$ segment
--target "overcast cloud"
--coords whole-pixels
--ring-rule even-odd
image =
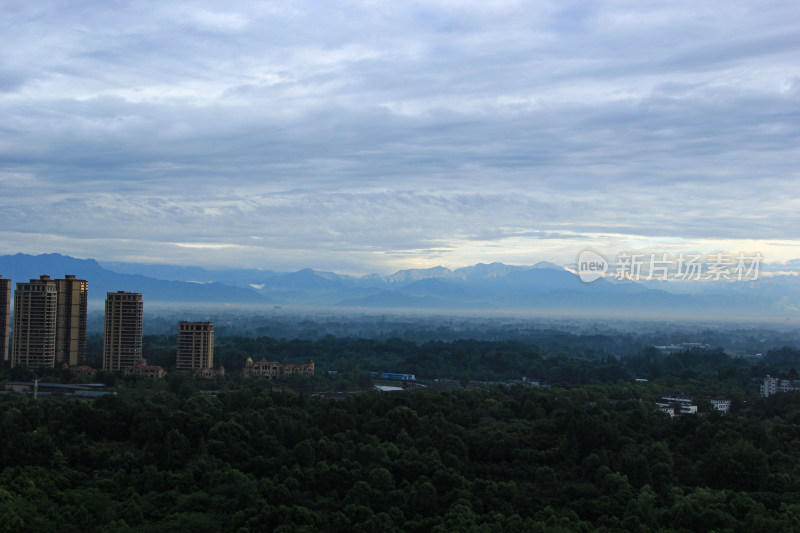
[[[622,249],[761,252],[768,261],[800,259],[800,8],[795,1],[775,2],[357,2],[17,2],[0,2],[0,253],[62,253],[94,259],[291,270],[307,267],[357,273],[439,265],[457,267],[482,261],[530,264],[542,259],[568,264],[587,246],[613,254]]]

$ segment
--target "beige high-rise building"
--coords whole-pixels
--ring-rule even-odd
[[[28,282],[17,282],[14,297],[14,311],[11,367],[26,366],[32,368],[53,367],[55,362],[56,344],[57,291],[56,282],[46,275],[42,275],[39,280],[33,279]]]
[[[115,293],[107,293],[105,309],[105,321],[103,359],[103,370],[116,371],[135,365],[142,356],[142,342],[143,308],[142,294],[119,291]]]
[[[88,296],[88,281],[76,279],[74,275],[68,275],[63,279],[55,279],[57,290],[56,341],[56,349],[55,362],[60,363],[66,363],[70,366],[82,365],[85,359],[86,351],[87,304]]]
[[[213,365],[214,337],[212,322],[190,322],[182,321],[179,323],[177,343],[176,370],[185,370],[210,369]]]
[[[5,361],[9,360],[10,307],[11,295],[11,279],[4,279],[0,274],[0,360]]]

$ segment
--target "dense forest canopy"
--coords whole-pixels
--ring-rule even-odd
[[[720,350],[697,349],[666,355],[651,347],[624,358],[575,343],[550,346],[511,341],[460,340],[449,342],[325,337],[317,340],[282,340],[265,337],[219,337],[215,357],[229,369],[224,377],[204,381],[173,371],[162,381],[98,373],[115,394],[92,400],[62,397],[0,396],[0,529],[11,531],[478,531],[786,531],[800,528],[800,392],[759,398],[757,380],[767,373],[796,378],[800,352],[792,347],[775,348],[756,360],[732,357]],[[413,372],[421,379],[453,379],[442,391],[433,386],[391,393],[368,390],[332,401],[314,391],[369,388],[373,378],[368,370]],[[239,370],[247,356],[288,362],[317,361],[317,376],[280,382],[243,378]],[[696,395],[699,414],[668,417],[654,405],[661,394],[681,392]],[[174,365],[174,336],[146,336],[145,355],[155,364]],[[5,369],[3,379],[79,380],[67,370]],[[733,399],[730,414],[720,414],[703,398],[717,395]],[[547,386],[511,385],[523,374]],[[90,356],[96,357],[99,339],[91,337]]]
[[[182,397],[173,393],[111,395],[92,401],[11,395],[0,398],[0,459],[0,527],[17,531],[264,531],[594,531],[711,531],[779,531],[800,527],[800,393],[787,393],[749,403],[732,414],[683,415],[670,419],[656,410],[643,384],[619,384],[576,387],[490,387],[442,392],[360,393],[339,401],[256,387],[211,396],[195,393]]]

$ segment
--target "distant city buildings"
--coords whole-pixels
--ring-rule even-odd
[[[88,295],[88,282],[67,274],[63,279],[52,279],[47,274],[26,282],[17,282],[14,294],[14,316],[11,320],[11,280],[0,277],[0,357],[5,361],[11,360],[11,367],[23,366],[31,368],[56,367],[68,369],[77,376],[95,377],[97,370],[85,364],[87,348],[86,342]],[[143,302],[141,293],[120,291],[106,293],[102,361],[102,369],[127,375],[161,378],[167,373],[161,366],[149,365],[143,357]],[[178,325],[176,360],[176,370],[192,372],[195,377],[208,379],[225,375],[224,366],[214,370],[214,334],[212,322],[181,321]],[[249,357],[242,374],[277,380],[293,375],[314,376],[314,361],[303,364],[283,364],[263,359],[257,363]],[[396,379],[410,379],[405,376]]]
[[[304,364],[282,364],[278,362],[268,361],[262,357],[261,361],[255,362],[248,356],[242,373],[246,377],[265,377],[271,380],[281,379],[293,375],[297,375],[314,376],[314,361],[312,360]]]
[[[668,355],[695,349],[704,350],[710,350],[711,346],[704,343],[688,342],[684,342],[679,344],[663,345],[654,347],[663,354]]]
[[[141,293],[133,293],[120,291],[115,293],[107,293],[105,309],[105,319],[102,368],[107,371],[117,371],[137,365],[142,356],[143,301]]]
[[[211,369],[213,365],[214,341],[213,322],[193,322],[181,321],[178,328],[177,343],[176,370],[188,370]]]
[[[779,392],[783,392],[800,391],[800,380],[794,380],[773,378],[769,375],[767,375],[760,386],[760,392],[762,397],[768,397]]]
[[[5,361],[9,361],[10,327],[10,313],[11,291],[11,279],[4,279],[0,274],[0,360]]]

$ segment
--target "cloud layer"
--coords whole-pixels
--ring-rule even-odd
[[[395,2],[255,2],[168,2],[7,2],[0,11],[0,252],[61,252],[104,259],[292,269],[308,266],[354,272],[499,260],[526,264],[541,259],[570,262],[585,245],[612,251],[629,248],[761,251],[769,261],[800,258],[800,119],[800,10],[796,3],[650,2]]]

